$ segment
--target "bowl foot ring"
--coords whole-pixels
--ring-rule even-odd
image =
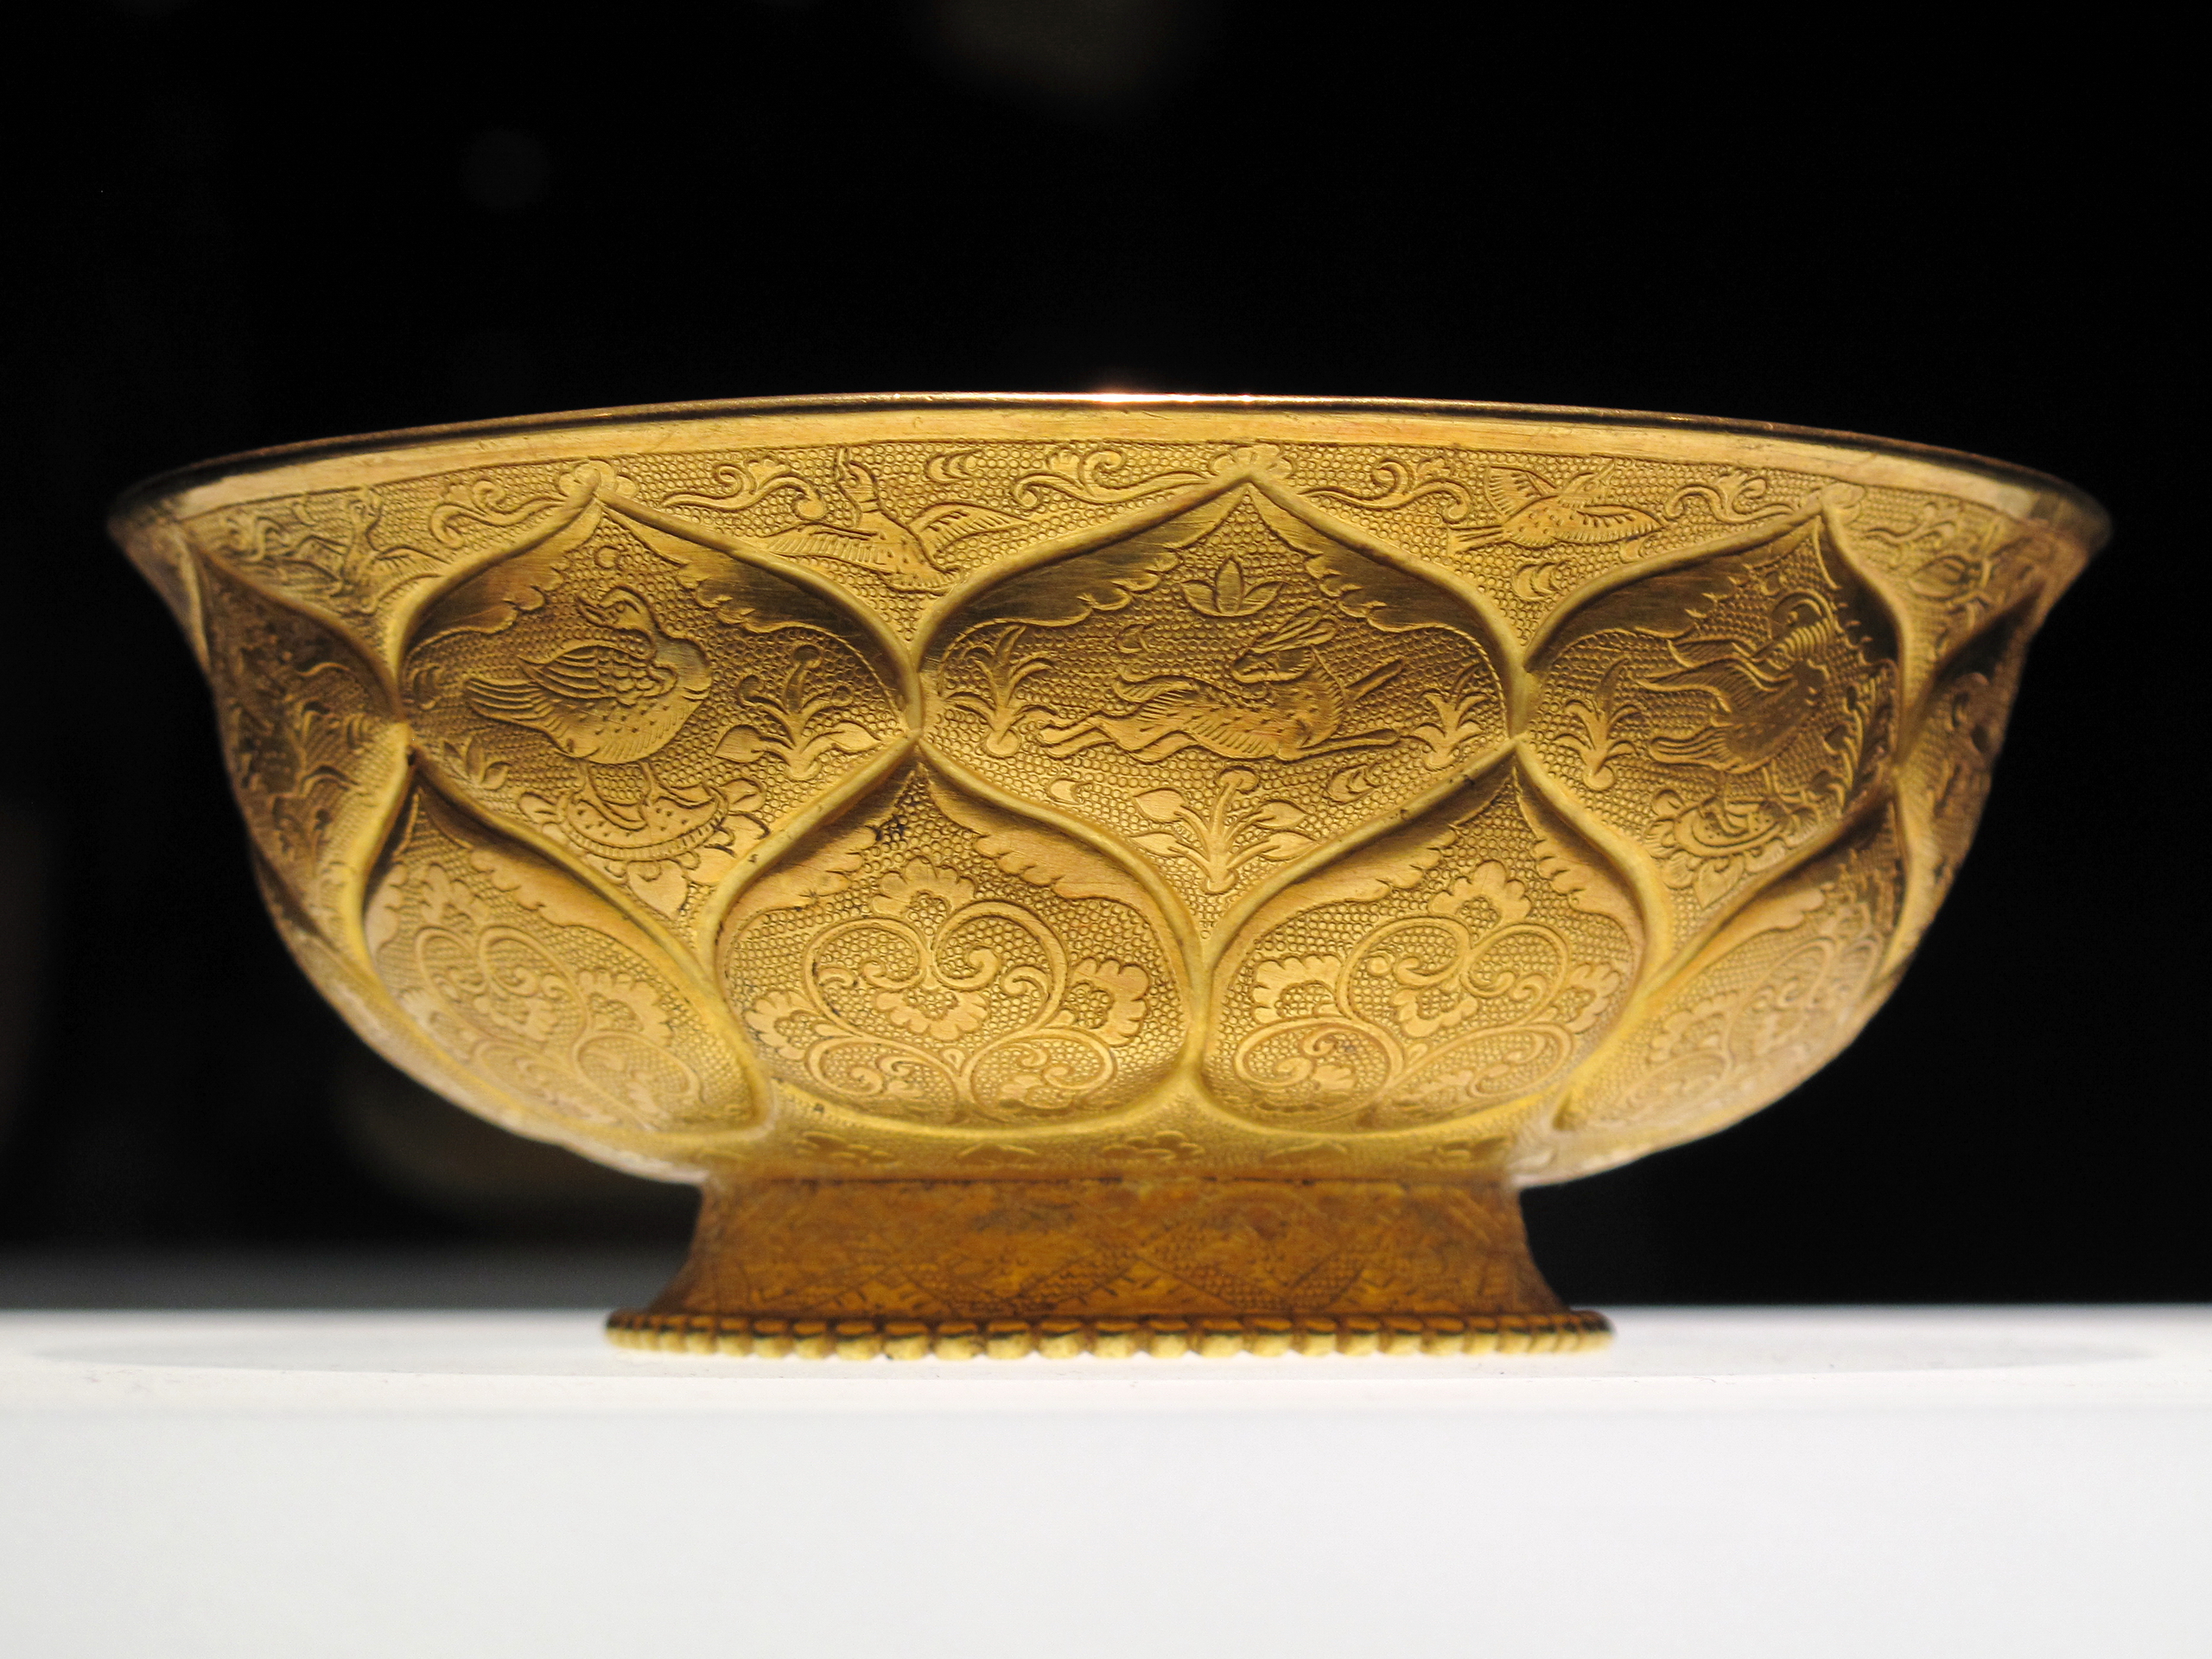
[[[633,1350],[770,1358],[869,1360],[1069,1358],[1088,1354],[1104,1358],[1257,1356],[1539,1354],[1593,1351],[1609,1344],[1612,1327],[1601,1313],[1582,1310],[1525,1314],[1023,1319],[989,1321],[851,1319],[821,1320],[624,1310],[608,1316],[606,1334],[614,1344]]]

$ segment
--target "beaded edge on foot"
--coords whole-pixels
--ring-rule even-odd
[[[1306,1355],[1548,1353],[1595,1351],[1610,1344],[1612,1327],[1601,1313],[1580,1309],[1553,1314],[1349,1316],[968,1321],[790,1319],[623,1310],[607,1316],[607,1338],[617,1346],[666,1352],[772,1358],[924,1360],[1016,1359],[1032,1355],[1057,1359],[1090,1354],[1103,1358],[1151,1357]]]

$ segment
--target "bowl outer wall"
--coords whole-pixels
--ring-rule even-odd
[[[117,533],[181,613],[205,658],[204,581],[186,590],[160,577],[180,557],[241,578],[247,564],[195,542],[184,530],[266,504],[307,501],[326,492],[389,489],[426,476],[538,465],[742,450],[752,453],[895,443],[957,443],[962,437],[1067,445],[1359,446],[1367,450],[1469,451],[1525,458],[1527,473],[1548,484],[1593,458],[1704,469],[1817,477],[1836,494],[1872,492],[1958,504],[1981,524],[2009,523],[2056,550],[2031,595],[2005,594],[1927,647],[1923,663],[1897,660],[1888,776],[1773,868],[1833,887],[1853,849],[1844,843],[1886,813],[1891,852],[1855,851],[1859,859],[1891,857],[1902,874],[1877,953],[1852,1009],[1836,1017],[1821,1047],[1832,1053],[1887,993],[1964,848],[1955,827],[1946,835],[1912,799],[1916,741],[1926,748],[1933,702],[1948,668],[1989,684],[1999,705],[2008,701],[2026,639],[2049,602],[2108,532],[2098,505],[2063,482],[2002,463],[1882,440],[1750,423],[1526,406],[1374,400],[920,394],[902,396],[747,400],[541,416],[288,446],[181,469],[137,486],[117,503]],[[1422,1173],[1497,1165],[1517,1181],[1560,1179],[1732,1122],[1797,1079],[1777,1075],[1709,1109],[1671,1123],[1618,1124],[1570,1090],[1548,1090],[1513,1122],[1485,1114],[1480,1135],[1452,1136],[1431,1127],[1340,1134],[1336,1143],[1362,1173]],[[344,972],[326,965],[315,976],[391,1054],[427,1082],[511,1126],[652,1173],[691,1173],[699,1160],[750,1154],[724,1135],[614,1137],[574,1122],[551,1122],[511,1091],[489,1090],[451,1055],[393,1027],[392,1007],[372,1020],[358,1010],[378,993],[358,961]],[[1663,968],[1644,963],[1637,1011],[1661,1029],[1646,1033],[1630,1014],[1615,1022],[1606,1040],[1614,1054],[1682,1027],[1713,995],[1662,1008],[1662,995],[1758,941],[1786,940],[1804,899],[1745,891],[1675,931]],[[1136,1149],[1100,1162],[1107,1146],[1094,1140],[1082,1167],[1096,1173],[1184,1160],[1185,1145],[1198,1145],[1198,1168],[1214,1164],[1217,1124],[1202,1109],[1181,1128],[1148,1122],[1122,1126],[1111,1143]],[[931,1135],[968,1154],[1033,1144],[1036,1132],[1018,1122],[932,1128]],[[2002,706],[1972,729],[1974,804],[2002,718]],[[1732,558],[1725,532],[1668,552],[1657,563],[1673,569],[1692,556]],[[1893,576],[1851,556],[1848,523],[1838,523],[1834,537],[1866,585],[1889,595]],[[811,1131],[842,1147],[865,1144],[882,1126],[847,1115],[837,1132]],[[300,954],[349,955],[345,940],[312,943],[315,923],[287,927]],[[1635,836],[1605,835],[1599,825],[1599,849],[1624,866],[1636,861]],[[1250,1172],[1268,1164],[1268,1153],[1247,1145],[1229,1149],[1224,1168]],[[2009,618],[2011,629],[1988,664],[1978,664],[1971,652],[1997,622]],[[1563,637],[1554,618],[1520,640],[1530,660]],[[1605,571],[1578,585],[1561,607],[1602,600]],[[1919,757],[1927,779],[1957,772],[1956,753]],[[1647,906],[1657,887],[1648,872],[1631,871],[1624,884]],[[1938,626],[1903,616],[1893,631],[1904,639],[1942,631]],[[900,1154],[885,1174],[918,1173]],[[926,1172],[988,1173],[986,1159],[959,1169]],[[1594,1052],[1576,1061],[1576,1082],[1585,1077]],[[341,996],[335,978],[365,981]],[[838,1163],[839,1173],[880,1173]],[[1696,1059],[1696,1038],[1677,1058]],[[1751,995],[1739,984],[1725,995]]]

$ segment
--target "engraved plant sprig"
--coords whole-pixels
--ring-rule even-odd
[[[948,681],[957,674],[973,674],[976,683],[948,690],[944,700],[948,707],[975,715],[988,728],[982,747],[988,753],[1002,759],[1014,755],[1020,746],[1020,728],[1032,714],[1048,711],[1048,706],[1024,692],[1025,683],[1046,671],[1052,662],[1047,652],[1022,650],[1027,629],[1015,622],[963,643],[953,651],[945,668]]]
[[[1556,734],[1559,741],[1576,754],[1581,762],[1581,781],[1590,789],[1599,791],[1610,790],[1617,780],[1611,762],[1631,751],[1633,746],[1616,734],[1620,724],[1640,716],[1641,711],[1632,707],[1617,711],[1609,702],[1595,703],[1573,699],[1564,705],[1563,711],[1576,722]]]
[[[823,654],[818,646],[801,645],[791,652],[791,666],[779,686],[771,687],[763,675],[747,674],[736,687],[738,702],[753,718],[733,727],[722,736],[715,753],[743,764],[766,754],[781,762],[789,779],[804,782],[816,777],[824,759],[834,753],[857,753],[875,747],[879,738],[855,720],[835,718],[852,706],[853,696],[842,684],[818,683],[814,675]]]
[[[1212,804],[1203,811],[1193,808],[1178,789],[1162,787],[1137,796],[1132,804],[1149,821],[1171,826],[1170,830],[1135,836],[1135,842],[1157,856],[1193,863],[1204,876],[1206,893],[1228,893],[1240,870],[1256,860],[1282,861],[1294,856],[1312,843],[1309,837],[1294,831],[1310,815],[1294,803],[1278,799],[1256,800],[1258,775],[1241,767],[1223,772]]]
[[[1421,741],[1427,747],[1421,761],[1425,768],[1434,772],[1449,766],[1458,748],[1484,728],[1477,717],[1485,701],[1480,677],[1473,668],[1461,671],[1448,693],[1431,690],[1421,696],[1434,713],[1435,720],[1413,728],[1409,734]]]

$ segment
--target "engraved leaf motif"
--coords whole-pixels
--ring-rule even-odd
[[[1224,619],[1249,616],[1266,608],[1282,588],[1281,583],[1256,583],[1248,587],[1243,569],[1233,557],[1224,560],[1211,582],[1185,582],[1182,588],[1192,607],[1206,615]]]
[[[1112,1046],[1124,1043],[1135,1034],[1141,1024],[1152,982],[1151,976],[1142,967],[1107,958],[1084,958],[1070,969],[1072,982],[1077,985],[1094,988],[1104,995],[1108,1005],[1096,1025],[1102,1039]]]
[[[1103,1148],[1100,1154],[1108,1159],[1160,1165],[1168,1165],[1194,1161],[1203,1157],[1205,1149],[1200,1142],[1171,1128],[1147,1135],[1132,1136]]]
[[[1164,788],[1147,791],[1134,798],[1133,804],[1146,817],[1155,823],[1172,823],[1185,805],[1184,798],[1179,791]]]
[[[1249,770],[1232,769],[1220,773],[1211,804],[1194,804],[1173,788],[1152,791],[1135,801],[1138,810],[1152,821],[1174,826],[1168,833],[1143,833],[1132,837],[1135,844],[1164,860],[1188,861],[1204,874],[1207,893],[1228,892],[1238,871],[1257,861],[1284,861],[1311,844],[1305,836],[1284,833],[1309,816],[1295,804],[1280,799],[1251,800],[1260,779]]]

